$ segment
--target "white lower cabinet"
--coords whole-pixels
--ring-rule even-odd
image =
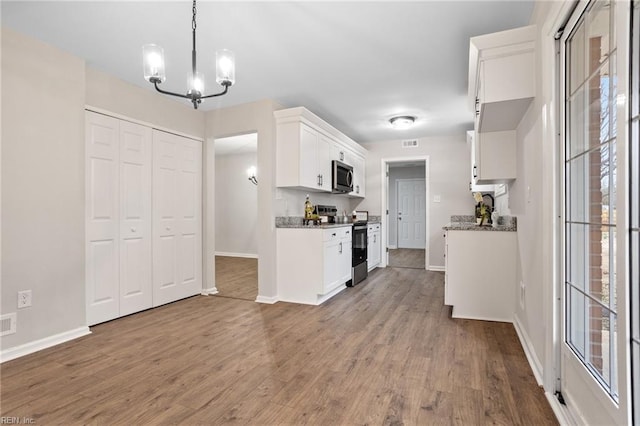
[[[318,305],[343,290],[347,281],[351,278],[352,225],[345,225],[344,227],[320,228],[277,228],[277,269],[278,299],[282,301]]]
[[[173,300],[199,293],[201,288],[201,222],[200,215],[201,205],[200,182],[201,142],[172,135],[191,148],[181,150],[175,146],[170,149],[174,155],[184,155],[178,162],[182,171],[194,164],[192,175],[183,173],[173,179],[158,170],[159,140],[164,132],[157,132],[148,127],[93,112],[87,111],[85,131],[85,217],[86,301],[87,323],[93,325],[166,303],[156,295],[164,283],[156,277],[166,277],[165,271],[177,271],[193,283],[189,293],[178,294]],[[182,210],[184,220],[173,225],[184,238],[178,246],[170,247],[157,243],[168,241],[168,235],[160,233],[158,216],[166,217],[164,207]]]
[[[367,232],[368,240],[367,250],[368,256],[368,270],[370,271],[379,266],[381,262],[381,225],[378,223],[368,224],[368,234]]]
[[[502,231],[448,230],[446,234],[445,255],[445,304],[452,307],[452,317],[494,321],[512,322],[515,310],[516,270],[517,232]]]

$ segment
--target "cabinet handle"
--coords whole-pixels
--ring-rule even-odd
[[[323,186],[323,176],[321,173],[320,178],[320,186]]]
[[[344,152],[340,151],[339,155],[340,161],[344,161]]]
[[[332,237],[333,235],[335,238],[336,234],[337,233],[332,233]]]
[[[477,117],[479,114],[479,104],[480,102],[478,97],[476,97],[475,102],[475,113]]]
[[[343,251],[343,246],[342,244],[344,243],[340,242],[339,245],[339,253],[342,253]]]
[[[374,239],[374,243],[376,243],[377,239],[377,235],[375,234],[373,235]]]
[[[472,184],[473,183],[469,182],[469,189],[471,192],[472,188]]]
[[[477,167],[475,164],[473,167],[473,177],[476,178],[477,178]]]

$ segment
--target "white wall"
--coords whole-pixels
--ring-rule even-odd
[[[346,211],[347,216],[351,216],[352,211],[357,209],[362,210],[358,207],[363,200],[360,198],[351,198],[345,195],[312,192],[298,189],[278,188],[276,194],[276,216],[285,216],[304,217],[304,203],[308,194],[312,205],[329,205],[336,206],[339,215]]]
[[[273,112],[281,107],[269,99],[233,107],[217,109],[206,113],[206,143],[204,147],[205,162],[203,172],[206,179],[203,186],[205,210],[204,214],[205,236],[205,285],[209,291],[215,289],[215,265],[214,261],[216,243],[215,226],[215,202],[213,193],[210,189],[215,187],[215,152],[214,145],[215,139],[249,133],[256,132],[258,136],[258,159],[257,166],[259,183],[258,188],[258,248],[258,301],[273,302],[277,298],[276,271],[275,208],[274,203],[276,194],[275,183],[275,129]]]
[[[216,155],[215,162],[215,215],[216,253],[231,255],[247,255],[251,257],[257,257],[258,251],[258,231],[257,227],[258,211],[258,187],[248,180],[246,171],[251,166],[255,167],[257,163],[257,153],[245,153],[247,154]]]
[[[389,237],[388,244],[391,247],[397,247],[397,213],[398,209],[397,204],[397,183],[398,179],[425,179],[425,166],[417,166],[415,167],[394,167],[389,169],[389,187],[388,191],[389,209],[388,233]]]
[[[86,327],[85,301],[84,209],[84,107],[89,105],[164,128],[203,138],[204,134],[204,113],[155,93],[129,84],[87,67],[83,60],[46,44],[6,28],[2,28],[2,198],[2,313],[16,312],[17,291],[32,289],[34,306],[17,311],[17,334],[3,336],[0,341],[3,351],[66,333]]]
[[[85,326],[84,245],[84,62],[66,53],[2,27],[2,208],[2,313],[17,312],[17,334],[3,336],[0,341],[3,350]],[[32,289],[33,307],[17,310],[17,291]]]
[[[127,118],[138,120],[170,131],[177,132],[200,139],[204,138],[205,115],[202,111],[193,109],[192,105],[186,100],[180,100],[146,89],[130,84],[103,72],[87,67],[86,72],[86,104],[91,107],[96,107],[106,111],[122,115]],[[151,84],[148,89],[152,89]]]
[[[405,158],[419,156],[429,156],[429,174],[430,198],[427,202],[427,214],[429,218],[429,232],[430,236],[428,244],[430,266],[444,267],[444,241],[442,227],[449,223],[451,215],[474,215],[474,201],[469,189],[469,176],[470,150],[466,143],[466,132],[459,135],[418,139],[419,146],[414,148],[402,148],[400,140],[362,144],[369,151],[366,166],[366,198],[357,209],[368,210],[371,215],[380,215],[384,212],[383,201],[381,197],[381,186],[383,182],[381,159]],[[432,198],[438,194],[442,202],[434,203]]]

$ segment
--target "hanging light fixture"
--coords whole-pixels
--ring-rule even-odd
[[[225,49],[216,52],[216,83],[224,87],[223,91],[214,94],[204,95],[204,75],[196,70],[196,0],[194,0],[192,11],[192,40],[193,44],[192,51],[192,68],[191,72],[188,76],[188,90],[186,94],[181,94],[162,90],[157,86],[166,80],[164,61],[164,53],[162,48],[154,44],[148,44],[143,46],[144,79],[152,83],[157,91],[164,94],[183,98],[190,99],[196,110],[203,99],[224,95],[228,92],[228,88],[235,83],[235,60],[233,52]]]

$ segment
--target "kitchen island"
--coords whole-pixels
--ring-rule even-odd
[[[469,221],[453,221],[443,228],[445,239],[445,304],[452,307],[452,317],[493,321],[512,322],[515,309],[515,299],[517,284],[516,270],[517,236],[515,218],[504,218],[503,222],[496,227],[475,224]]]

